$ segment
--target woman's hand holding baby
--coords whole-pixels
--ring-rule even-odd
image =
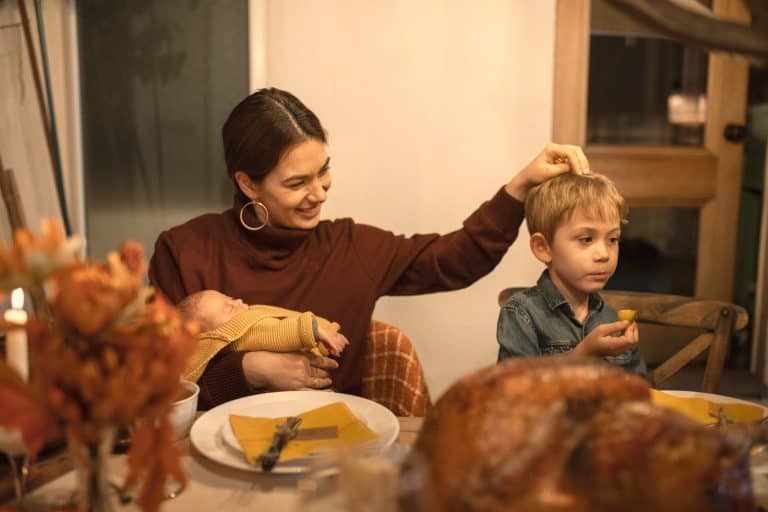
[[[524,168],[516,174],[510,182],[505,187],[508,194],[520,201],[524,201],[529,189],[560,174],[570,171],[576,174],[585,174],[589,172],[589,163],[581,147],[574,145],[548,144],[539,155]]]
[[[312,354],[295,352],[289,353],[279,353],[263,351],[254,351],[245,353],[243,360],[243,369],[246,380],[253,388],[277,391],[286,390],[313,389],[320,389],[329,387],[332,383],[328,370],[338,368],[338,363],[333,359]]]
[[[621,354],[631,348],[639,342],[639,331],[636,322],[630,323],[621,319],[620,321],[599,325],[592,330],[576,347],[571,353],[575,355],[582,355],[602,357],[603,356],[616,356]]]
[[[335,356],[339,356],[344,349],[349,345],[348,339],[342,334],[331,329],[326,328],[321,325],[317,325],[317,334],[318,341],[324,344],[330,353]]]

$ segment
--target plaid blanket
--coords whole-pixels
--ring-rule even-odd
[[[397,328],[383,322],[372,320],[366,342],[366,354],[363,363],[362,395],[385,406],[398,416],[424,416],[431,405],[431,401],[420,362],[411,341]]]

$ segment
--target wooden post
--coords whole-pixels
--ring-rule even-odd
[[[721,311],[715,330],[712,344],[709,350],[708,358],[703,381],[703,391],[707,393],[715,393],[722,376],[725,359],[727,355],[732,335],[734,330],[734,317],[733,312],[729,307],[724,307]]]
[[[13,172],[11,169],[5,169],[0,155],[0,193],[5,204],[9,222],[13,232],[17,229],[26,227],[26,223],[23,210],[21,206],[21,201]]]
[[[756,293],[752,325],[750,368],[751,372],[759,375],[764,383],[768,385],[768,367],[766,359],[766,351],[768,319],[768,148],[765,157],[764,166],[762,201],[756,283]],[[766,149],[768,146],[768,140],[766,140]]]

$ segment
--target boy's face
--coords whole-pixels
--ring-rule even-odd
[[[552,242],[548,243],[541,237],[545,246],[538,254],[535,247],[534,252],[538,258],[548,265],[551,278],[567,298],[582,298],[586,295],[601,290],[615,271],[619,256],[620,220],[617,212],[615,219],[605,220],[589,216],[583,209],[577,208],[555,231]]]
[[[200,325],[201,330],[203,332],[214,329],[233,318],[234,316],[247,310],[248,306],[240,299],[234,299],[223,294],[217,291],[210,290],[206,290],[203,294],[198,305],[195,319]]]

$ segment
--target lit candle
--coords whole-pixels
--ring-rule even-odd
[[[27,312],[23,309],[24,295],[22,288],[17,288],[12,291],[11,298],[11,308],[4,311],[4,320],[14,326],[8,329],[5,342],[7,363],[19,373],[24,380],[28,379],[29,370],[28,359],[27,334],[26,332]]]

